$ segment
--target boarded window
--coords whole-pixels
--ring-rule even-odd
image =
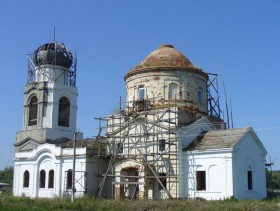
[[[247,171],[247,176],[248,186],[248,190],[253,190],[253,176],[252,171]]]
[[[171,83],[169,86],[168,100],[169,99],[171,100],[178,99],[178,85],[174,83]]]
[[[40,173],[40,188],[45,188],[46,174],[45,170],[41,170]]]
[[[159,139],[159,150],[160,152],[164,152],[166,150],[165,145],[166,147],[166,143],[165,139],[161,139],[160,141]]]
[[[70,111],[70,103],[67,97],[62,97],[61,99],[60,97],[59,103],[59,107],[58,124],[60,126],[69,127]]]
[[[66,187],[67,189],[71,189],[72,187],[72,178],[73,174],[72,176],[72,171],[70,168],[67,172],[67,180]]]
[[[145,88],[142,84],[140,87],[139,85],[138,92],[138,100],[142,100],[145,99]]]
[[[164,187],[164,188],[168,187],[165,185],[167,184],[166,179],[166,173],[159,173],[159,179]],[[163,190],[163,188],[159,183],[159,190]]]
[[[29,186],[29,171],[26,170],[24,173],[23,178],[23,186],[24,188],[28,188]]]
[[[36,96],[33,96],[30,101],[29,104],[29,111],[28,126],[37,125],[37,120],[38,104],[38,100]]]
[[[206,190],[206,172],[204,171],[197,171],[196,174],[196,189],[197,191],[201,191]]]
[[[50,170],[49,172],[48,181],[48,188],[54,188],[54,170]]]

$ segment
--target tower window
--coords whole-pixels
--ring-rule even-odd
[[[41,170],[40,173],[40,188],[45,188],[46,173],[45,170]]]
[[[161,139],[160,141],[159,139],[159,151],[161,152],[163,152],[167,149],[165,147],[166,143],[165,139]]]
[[[196,174],[196,190],[199,191],[205,191],[206,189],[206,172],[204,171],[197,171]]]
[[[49,172],[48,183],[48,188],[53,188],[54,186],[54,170],[50,170]]]
[[[24,173],[23,178],[23,186],[24,188],[28,188],[29,186],[29,171],[26,170]]]
[[[203,103],[203,89],[200,87],[199,86],[197,95],[198,101],[199,103]]]
[[[249,171],[247,171],[247,178],[248,186],[248,190],[253,190],[253,175],[251,170]]]
[[[61,97],[59,101],[59,108],[58,121],[58,125],[60,126],[69,127],[70,111],[70,103],[67,97]]]
[[[29,104],[29,111],[28,126],[37,125],[37,118],[38,104],[38,100],[36,96],[33,96],[30,101]]]
[[[67,179],[66,183],[67,181],[66,186],[67,189],[71,189],[72,187],[72,175],[73,177],[72,173],[72,169],[69,169],[67,172]]]
[[[178,99],[178,85],[175,83],[171,83],[169,86],[168,100],[169,99],[171,100]]]
[[[139,85],[138,92],[138,100],[142,100],[145,99],[145,88],[142,84],[140,87]]]

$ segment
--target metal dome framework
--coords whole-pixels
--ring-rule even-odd
[[[55,75],[55,69],[63,69],[64,73],[63,75],[67,77],[67,85],[72,86],[76,86],[76,79],[77,59],[76,55],[73,56],[71,52],[63,43],[61,44],[54,42],[48,43],[41,46],[34,51],[34,53],[29,56],[28,61],[28,76],[27,83],[37,82],[37,79],[40,77],[48,76],[49,81],[55,81],[58,79]],[[45,68],[47,68],[50,70],[46,73]],[[62,78],[62,75],[58,76]]]

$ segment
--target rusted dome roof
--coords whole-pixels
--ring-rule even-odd
[[[163,44],[165,45],[160,45],[160,47],[151,53],[139,64],[128,72],[125,77],[126,78],[139,72],[150,70],[154,70],[169,69],[173,70],[176,69],[183,69],[198,73],[208,78],[207,74],[202,71],[202,70],[198,68],[193,66],[189,59],[181,53],[181,52],[174,48],[174,46],[169,44]]]

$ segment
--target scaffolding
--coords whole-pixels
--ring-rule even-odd
[[[170,198],[177,197],[178,181],[178,145],[176,133],[177,121],[177,106],[171,108],[169,103],[169,108],[155,109],[153,105],[154,98],[149,100],[146,96],[146,99],[125,103],[126,110],[122,110],[122,103],[120,99],[120,109],[118,114],[109,116],[105,118],[98,118],[100,127],[98,138],[104,138],[101,131],[105,130],[105,136],[108,142],[108,148],[107,150],[110,161],[106,173],[100,176],[102,177],[98,192],[98,197],[102,196],[105,182],[108,177],[112,177],[112,195],[116,198],[123,197],[127,197],[132,199],[137,198]],[[161,196],[155,196],[157,192],[161,192]],[[120,166],[119,172],[115,172],[118,168]],[[157,188],[159,191],[155,191]]]
[[[74,192],[82,195],[87,193],[87,172],[85,171],[75,171],[75,175],[74,186],[75,187]],[[64,198],[71,195],[72,191],[72,170],[68,170],[64,172],[64,187],[63,196]]]
[[[40,65],[36,66],[33,61],[33,55],[29,55],[31,56],[28,59],[28,74],[27,83],[30,83],[37,82],[38,78],[42,78],[46,77],[51,80],[54,81],[58,80],[58,78],[63,77],[64,79],[65,84],[71,86],[76,86],[76,77],[77,63],[77,59],[76,54],[73,58],[71,67],[68,69],[67,70],[65,69],[61,75],[57,76],[55,75],[56,67],[56,63],[55,59],[57,58],[54,58],[51,70],[47,71]]]
[[[99,131],[97,139],[107,140],[107,155],[110,160],[106,171],[100,175],[101,179],[97,194],[98,197],[104,196],[104,188],[106,181],[110,178],[112,186],[112,196],[116,198],[126,197],[131,199],[140,198],[179,198],[179,162],[183,162],[178,149],[180,147],[178,142],[177,129],[182,126],[187,125],[196,120],[195,118],[191,117],[188,123],[180,120],[185,117],[183,111],[188,115],[194,115],[187,112],[188,108],[182,106],[180,100],[172,99],[167,100],[162,106],[155,105],[155,97],[151,98],[145,95],[145,99],[138,100],[130,102],[122,102],[121,97],[119,110],[113,115],[102,118],[96,118],[99,122]],[[221,112],[219,102],[217,74],[208,74],[209,78],[207,86],[208,113],[208,117],[217,125],[223,122],[220,117]]]

